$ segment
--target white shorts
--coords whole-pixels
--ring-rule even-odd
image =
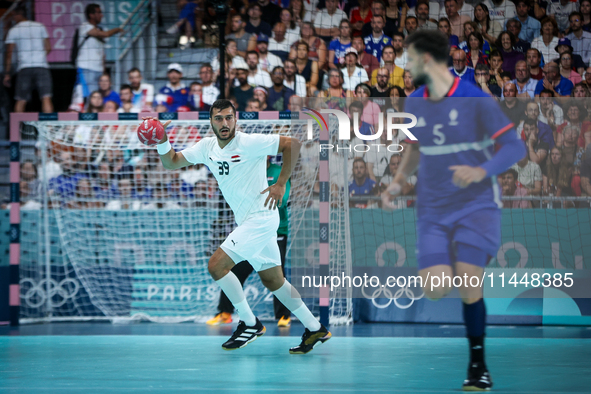
[[[229,235],[221,245],[221,249],[236,263],[246,260],[251,264],[255,271],[259,272],[277,266],[281,266],[281,257],[277,241],[277,231],[279,224],[279,216],[276,210],[273,214],[266,214],[259,216],[254,215],[247,219],[233,231]]]

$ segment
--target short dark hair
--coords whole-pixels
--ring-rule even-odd
[[[516,170],[512,168],[509,169],[501,174],[501,176],[503,176],[507,174],[511,174],[516,182],[518,179],[518,174]]]
[[[507,77],[511,78],[512,76],[510,72],[508,71],[504,71],[500,73],[500,77],[502,78]]]
[[[210,118],[212,117],[213,111],[214,109],[218,109],[220,111],[228,108],[232,108],[235,115],[236,113],[236,109],[235,107],[230,100],[226,99],[217,99],[212,105],[209,112],[210,112]]]
[[[419,30],[414,32],[406,38],[405,42],[407,47],[413,46],[416,51],[421,54],[428,53],[439,63],[447,63],[449,55],[449,42],[448,37],[439,31],[429,30]]]
[[[546,93],[546,94],[550,94],[551,97],[554,97],[555,96],[553,91],[548,89],[543,89],[540,93],[540,97],[541,95],[541,94]]]
[[[578,11],[574,11],[569,14],[569,21],[570,23],[570,19],[574,16],[578,16],[582,23],[583,15]]]
[[[393,38],[397,36],[401,37],[404,40],[405,37],[403,33],[398,31],[394,31],[396,32],[393,32],[392,37]]]
[[[130,89],[128,90],[132,91],[132,87],[128,84],[122,84],[120,88],[120,93],[123,90]]]
[[[192,87],[197,85],[202,86],[202,84],[198,82],[193,82],[190,84],[190,88],[192,88]]]
[[[15,8],[13,12],[26,18],[27,14],[27,9],[25,5],[24,4],[20,4]]]
[[[349,106],[349,110],[350,112],[352,107],[359,109],[362,113],[364,109],[363,105],[364,104],[360,102],[362,101],[353,101]]]
[[[128,71],[128,75],[129,74],[133,72],[136,72],[140,73],[141,76],[141,71],[138,69],[140,68],[134,67]]]
[[[415,21],[418,21],[417,17],[413,15],[409,16],[405,19],[407,20],[411,19],[415,19]]]
[[[500,51],[496,50],[493,50],[489,55],[489,59],[491,59],[493,57],[500,57],[502,61],[504,60],[502,55]]]
[[[489,72],[490,70],[489,66],[485,64],[480,63],[476,65],[475,70],[476,71],[485,71]]]
[[[277,65],[279,66],[275,66],[272,70],[271,74],[274,74],[277,69],[280,69],[285,75],[285,71],[283,66]]]
[[[95,3],[92,3],[87,5],[84,12],[85,12],[85,16],[88,21],[90,17],[90,15],[91,15],[97,12],[97,10],[100,10],[100,5],[99,5]]]
[[[520,3],[521,3],[525,4],[529,9],[529,5],[527,1],[525,0],[516,0],[515,3],[516,8]]]
[[[257,51],[251,50],[252,51],[247,51],[246,56],[247,54],[247,58],[249,54],[250,55],[253,54],[257,56],[258,59],[259,57],[259,53]]]
[[[538,127],[538,121],[537,119],[525,118],[524,121],[524,126],[526,125]]]

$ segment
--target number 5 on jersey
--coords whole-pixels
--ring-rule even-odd
[[[221,162],[218,161],[219,169],[219,175],[228,175],[229,173],[229,166],[228,162],[225,161]]]

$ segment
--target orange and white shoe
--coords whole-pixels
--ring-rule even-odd
[[[206,322],[207,325],[215,325],[228,324],[232,323],[232,316],[230,313],[223,312],[219,313],[214,317]]]
[[[290,327],[291,323],[291,321],[290,317],[288,317],[282,316],[278,322],[277,325],[279,327]]]

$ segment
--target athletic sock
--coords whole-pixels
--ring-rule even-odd
[[[315,331],[320,330],[321,326],[317,319],[312,314],[302,300],[300,295],[295,288],[294,289],[286,279],[283,285],[277,290],[273,292],[273,293],[282,304],[286,307],[301,321],[303,325],[311,331]]]
[[[234,273],[231,271],[222,278],[216,281],[238,312],[241,320],[244,321],[247,326],[254,326],[256,323],[256,319],[246,300],[243,289],[238,279]]]
[[[484,363],[484,342],[486,319],[486,307],[483,298],[474,303],[470,304],[463,304],[463,314],[466,327],[467,335],[470,345],[470,363]]]

